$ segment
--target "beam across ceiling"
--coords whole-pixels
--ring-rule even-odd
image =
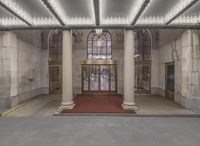
[[[131,24],[134,25],[135,25],[137,21],[147,6],[149,4],[150,0],[144,0],[139,10],[136,15]]]
[[[1,6],[15,16],[29,26],[32,26],[31,22],[29,22],[31,21],[26,18],[30,17],[26,15],[28,14],[22,15],[23,14],[21,10],[17,10],[17,8],[15,4],[0,0],[0,6]]]
[[[58,21],[62,26],[65,26],[65,24],[63,20],[61,20],[63,19],[59,17],[59,16],[52,6],[49,2],[48,0],[42,0],[45,5],[50,11]]]
[[[175,19],[181,15],[190,8],[197,2],[200,0],[185,0],[185,2],[180,2],[179,6],[180,6],[179,10],[175,12],[170,12],[175,14],[172,14],[172,16],[169,16],[169,20],[167,20],[166,25],[170,24],[171,22],[175,20]],[[183,3],[183,5],[180,4]],[[176,7],[175,8],[176,10]]]
[[[99,0],[93,0],[94,7],[95,15],[95,22],[97,26],[100,25],[100,14],[99,10],[100,12],[99,5]]]
[[[98,28],[105,29],[200,29],[200,25],[124,25],[116,26],[112,25],[106,26],[99,26],[101,27],[93,26],[84,25],[80,26],[48,26],[50,27],[44,26],[39,26],[23,27],[17,26],[19,27],[11,27],[13,26],[7,27],[0,27],[0,31],[15,30],[44,30],[61,29],[65,30],[78,29],[94,29]]]

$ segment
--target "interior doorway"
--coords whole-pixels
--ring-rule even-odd
[[[63,31],[55,29],[57,30],[52,30],[49,34],[48,39],[49,45],[48,43],[49,53],[49,92],[50,94],[61,93],[62,91],[62,32]]]
[[[166,85],[165,94],[166,97],[172,100],[174,100],[174,87],[175,75],[174,66],[174,62],[170,63],[166,63],[165,66],[165,81]]]
[[[135,75],[134,73],[135,79],[135,87],[134,89],[136,94],[150,94],[151,92],[151,38],[149,32],[146,30],[136,30],[136,37],[134,41],[135,43],[135,52],[134,56],[135,66]]]

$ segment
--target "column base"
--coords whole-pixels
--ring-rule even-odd
[[[60,113],[64,110],[67,109],[73,109],[75,105],[73,101],[69,102],[62,102],[60,107],[58,108],[57,112]]]
[[[134,104],[136,103],[123,102],[122,107],[124,110],[137,110],[139,108]]]

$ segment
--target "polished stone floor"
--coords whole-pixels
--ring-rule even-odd
[[[199,146],[200,133],[200,118],[175,118],[147,117],[140,117],[100,116],[65,116],[63,117],[57,116],[55,117],[16,117],[6,118],[4,117],[0,119],[0,146]]]
[[[22,117],[26,116],[41,117],[46,117],[53,116],[57,109],[60,105],[61,101],[61,95],[59,94],[54,94],[50,95],[42,95],[29,100],[21,104],[18,108],[13,111],[12,111],[5,115],[5,116],[12,117]]]
[[[154,114],[159,115],[185,115],[195,114],[194,112],[186,109],[182,107],[176,103],[166,98],[160,96],[150,95],[136,95],[135,97],[135,101],[138,107],[137,114],[148,115]]]
[[[176,115],[194,114],[194,112],[187,110],[183,108],[179,105],[170,100],[167,99],[159,96],[145,95],[136,95],[135,98],[136,103],[138,107],[138,109],[136,112],[137,114],[144,115],[171,115],[171,114]],[[61,102],[61,95],[54,94],[56,95],[45,95],[39,96],[28,101],[24,103],[16,109],[13,111],[5,115],[5,116],[10,117],[21,117],[28,116],[43,117],[47,117],[51,116],[55,113]]]

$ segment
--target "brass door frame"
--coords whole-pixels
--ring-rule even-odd
[[[82,62],[82,68],[81,66],[82,70],[81,69],[82,77],[82,93],[85,94],[100,94],[98,93],[103,94],[117,94],[117,66],[116,61],[112,60],[87,60]],[[90,89],[90,72],[91,66],[98,66],[99,74],[98,90],[97,91],[91,90]],[[109,70],[109,90],[101,90],[101,78],[100,67],[103,66],[108,66]],[[88,91],[84,90],[84,79],[83,81],[84,76],[83,71],[84,65],[87,65],[89,67],[88,82]],[[115,79],[115,90],[111,90],[111,66],[114,66],[114,71],[116,76]]]

